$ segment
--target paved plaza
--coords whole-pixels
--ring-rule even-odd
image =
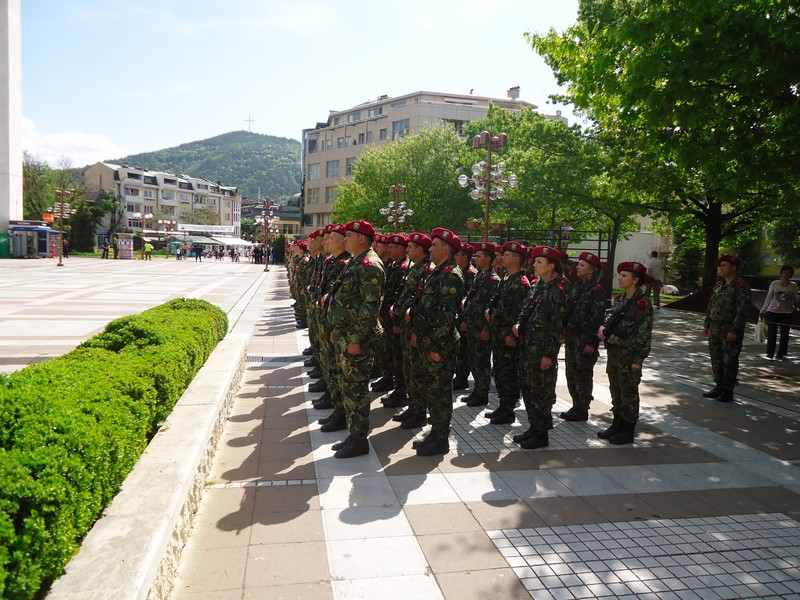
[[[308,345],[306,331],[295,329],[284,269],[246,264],[160,260],[152,263],[71,259],[59,270],[49,261],[0,261],[7,299],[0,310],[0,367],[6,371],[60,354],[101,329],[108,320],[181,296],[202,297],[224,308],[234,321],[245,305],[258,305],[259,316],[248,346],[246,367],[182,561],[173,597],[179,600],[263,598],[353,599],[624,598],[800,598],[800,413],[798,388],[800,363],[796,337],[787,360],[766,361],[752,340],[745,343],[736,404],[726,405],[699,396],[710,384],[701,316],[664,308],[656,313],[653,352],[645,364],[640,425],[634,446],[612,447],[597,439],[595,431],[608,425],[610,404],[603,353],[596,369],[595,399],[588,424],[557,421],[548,449],[522,451],[509,440],[527,427],[522,409],[514,425],[490,426],[480,409],[465,406],[457,392],[449,455],[417,458],[410,444],[426,430],[402,431],[374,395],[370,454],[350,460],[334,460],[330,446],[347,433],[322,433],[316,420],[327,413],[314,411],[301,351]],[[556,413],[570,406],[561,360]]]

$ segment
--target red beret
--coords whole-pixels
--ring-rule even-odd
[[[341,224],[332,224],[331,229],[331,233],[337,233],[343,236],[347,235],[346,234],[346,226]]]
[[[528,252],[528,248],[523,244],[518,242],[510,241],[503,244],[499,251],[503,253],[507,252],[511,252],[516,253],[523,256],[527,256]]]
[[[461,242],[459,237],[455,233],[448,229],[439,227],[434,229],[431,234],[431,239],[438,238],[452,246],[457,251],[461,251]]]
[[[385,235],[378,233],[376,233],[374,237],[374,242],[377,243],[381,244],[385,244],[387,243]]]
[[[462,243],[461,247],[461,251],[462,251],[469,254],[473,254],[475,250],[474,246],[472,244],[466,243]]]
[[[717,267],[723,262],[727,262],[732,265],[738,268],[741,264],[740,260],[737,256],[730,254],[727,254],[720,256],[717,262]]]
[[[599,269],[603,269],[603,264],[597,255],[589,252],[583,252],[579,255],[578,259],[583,261]]]
[[[322,230],[320,229],[318,229],[309,234],[309,239],[314,239],[320,236],[322,232]]]
[[[474,245],[474,251],[481,251],[489,253],[495,253],[496,249],[494,244],[490,242],[479,242]]]
[[[323,229],[323,234],[327,234],[333,231],[334,227],[336,227],[336,223],[331,223],[326,225]]]
[[[430,237],[423,233],[417,232],[413,232],[409,237],[409,242],[412,242],[426,249],[426,250],[430,248],[432,241]]]
[[[386,236],[388,241],[386,242],[392,244],[400,245],[405,247],[408,243],[408,239],[406,236],[398,234],[394,234],[392,235]]]
[[[558,249],[547,246],[537,246],[530,249],[530,258],[545,257],[551,261],[556,262],[560,261],[564,254]]]
[[[373,240],[377,239],[376,238],[375,230],[372,224],[363,220],[349,221],[345,226],[346,230],[355,232],[366,236]]]
[[[642,263],[636,262],[622,262],[617,267],[617,273],[624,271],[631,272],[638,275],[646,275],[647,268]]]
[[[297,246],[303,249],[303,250],[307,249],[308,244],[307,243],[305,240],[299,240],[301,241],[297,241]]]

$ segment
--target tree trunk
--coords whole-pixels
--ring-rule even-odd
[[[702,288],[708,288],[713,287],[717,277],[717,262],[719,254],[719,249],[722,236],[722,204],[710,200],[706,216],[703,221],[706,239],[705,255]]]

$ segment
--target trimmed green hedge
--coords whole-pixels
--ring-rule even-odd
[[[177,299],[137,315],[120,318],[108,324],[106,330],[65,355],[0,378],[0,588],[3,598],[18,600],[38,597],[57,579],[102,511],[109,504],[151,439],[207,358],[227,331],[227,315],[220,309],[202,300]]]

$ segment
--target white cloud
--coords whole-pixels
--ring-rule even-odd
[[[90,133],[77,131],[58,133],[42,133],[37,130],[36,125],[30,118],[22,117],[22,139],[23,149],[29,153],[48,163],[51,167],[56,167],[66,159],[72,167],[81,167],[112,158],[124,156],[130,153],[129,149],[115,144],[102,134]]]

